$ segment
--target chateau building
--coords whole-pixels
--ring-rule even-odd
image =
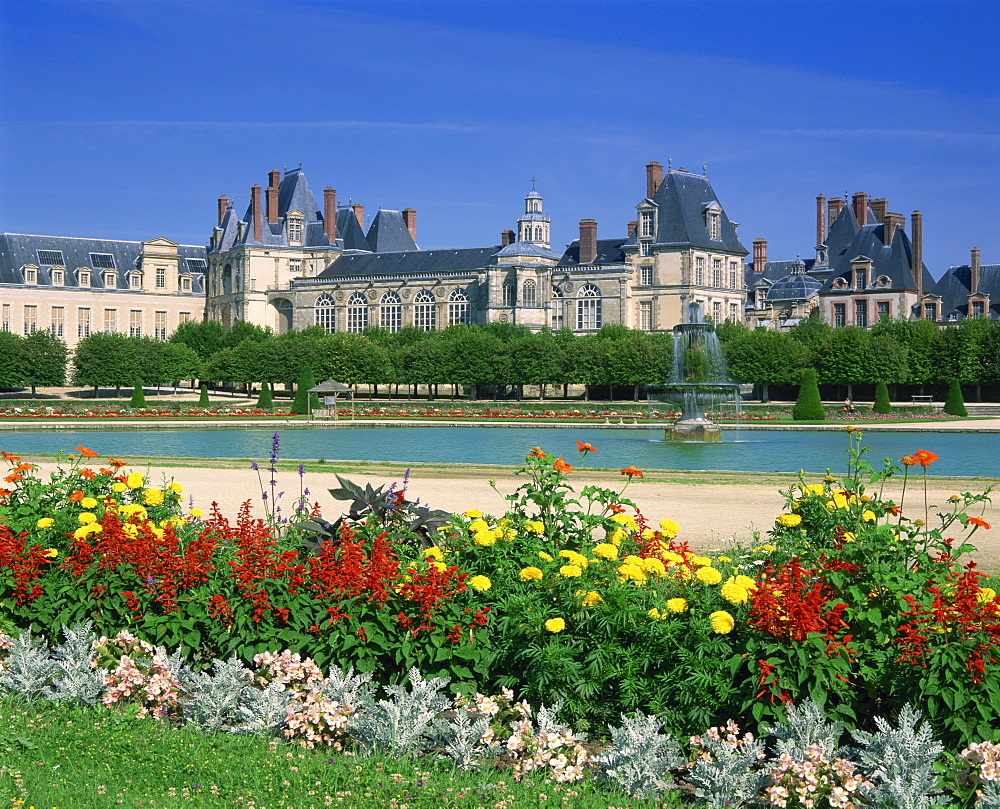
[[[0,330],[27,335],[41,329],[50,330],[73,350],[79,340],[98,330],[164,339],[182,323],[203,318],[205,297],[204,284],[208,256],[204,247],[178,244],[163,237],[142,242],[0,233]]]
[[[247,212],[239,219],[229,198],[219,197],[218,221],[210,239],[207,316],[227,324],[241,318],[280,332],[319,325],[329,331],[359,332],[372,325],[396,331],[408,325],[428,331],[458,324],[517,323],[535,330],[547,327],[589,334],[606,324],[620,324],[648,331],[668,330],[679,322],[689,303],[696,301],[716,320],[741,318],[745,299],[741,266],[747,253],[707,178],[680,169],[663,175],[662,165],[654,161],[646,166],[646,193],[625,236],[599,240],[594,219],[580,220],[578,237],[561,252],[551,249],[550,217],[544,213],[542,195],[532,186],[514,230],[502,230],[499,245],[421,251],[416,242],[416,210],[379,210],[366,228],[364,206],[338,204],[334,188],[324,189],[321,209],[301,168],[269,172],[267,190],[252,186]]]

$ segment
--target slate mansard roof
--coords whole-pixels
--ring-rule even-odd
[[[617,238],[613,239],[598,239],[596,256],[593,262],[584,266],[613,265],[620,265],[625,263],[626,257],[621,248],[629,241],[624,238]],[[579,257],[580,244],[578,238],[568,245],[557,266],[561,268],[580,266]]]
[[[335,259],[316,279],[324,281],[334,281],[339,278],[402,276],[426,274],[474,274],[491,264],[495,255],[501,250],[500,246],[473,248],[421,250],[386,253],[366,253],[344,254]]]
[[[941,318],[945,320],[956,319],[963,319],[969,316],[969,296],[974,292],[989,296],[990,302],[988,314],[991,319],[1000,319],[1000,264],[981,264],[979,282],[976,290],[971,290],[972,274],[971,265],[952,266],[943,275],[933,291],[941,297]]]
[[[736,228],[728,218],[711,185],[706,177],[678,170],[668,172],[651,200],[658,207],[657,228],[655,243],[674,246],[688,246],[711,251],[723,251],[745,255],[749,253],[736,236]],[[706,221],[706,211],[713,203],[718,207],[720,218],[720,239],[710,239]],[[633,237],[630,243],[636,243]]]
[[[62,265],[66,270],[61,288],[72,289],[78,286],[77,269],[86,268],[92,270],[90,290],[105,288],[104,277],[108,270],[116,270],[116,289],[126,290],[130,288],[127,276],[130,271],[142,268],[143,242],[5,233],[0,233],[0,284],[24,285],[23,266],[32,264],[38,267],[38,286],[51,286],[51,268]],[[179,273],[192,275],[192,293],[204,292],[204,276],[207,270],[207,255],[204,246],[177,245]]]

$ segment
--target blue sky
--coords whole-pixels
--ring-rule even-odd
[[[795,2],[700,0],[330,1],[133,0],[129,2],[0,0],[0,230],[141,240],[162,235],[183,243],[204,244],[214,223],[218,195],[234,197],[242,214],[254,182],[265,186],[267,170],[302,164],[316,193],[329,184],[372,214],[380,207],[418,209],[418,242],[424,248],[496,245],[501,230],[512,227],[535,176],[557,249],[577,237],[580,218],[596,218],[599,237],[621,236],[645,192],[644,165],[651,159],[700,172],[703,166],[745,245],[767,237],[771,259],[814,255],[815,196],[862,192],[888,199],[892,212],[924,212],[924,260],[936,277],[949,265],[968,263],[970,247],[981,247],[983,263],[1000,263],[1000,68],[995,52],[1000,3],[951,0]]]

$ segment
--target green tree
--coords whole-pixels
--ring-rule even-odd
[[[859,327],[847,326],[833,330],[817,351],[818,371],[819,381],[825,384],[841,384],[847,386],[847,396],[853,399],[853,384],[872,382],[872,362],[871,339],[869,332]]]
[[[142,365],[139,348],[139,338],[133,338],[117,333],[96,332],[84,338],[77,344],[74,355],[74,367],[73,380],[74,384],[93,386],[95,397],[99,386],[114,386],[118,392],[123,386],[132,386],[142,375]]]
[[[21,385],[24,375],[23,340],[19,335],[6,331],[0,331],[0,388],[13,388]]]
[[[960,383],[957,379],[952,379],[949,384],[949,388],[946,400],[943,408],[943,412],[950,415],[962,417],[966,417],[968,414],[965,406]]]
[[[544,399],[546,386],[558,382],[562,369],[562,352],[558,343],[550,331],[545,330],[511,340],[508,344],[508,356],[510,364],[510,382],[522,386],[526,384],[539,386],[539,400]]]
[[[68,351],[66,344],[48,330],[34,332],[23,338],[21,345],[22,373],[22,383],[31,387],[31,396],[35,397],[37,386],[60,386],[65,384],[67,367]]]
[[[225,331],[219,321],[189,321],[179,325],[175,331],[168,337],[168,342],[186,345],[196,352],[201,359],[207,359],[222,347]]]
[[[208,388],[205,383],[200,383],[200,394],[198,404],[199,407],[206,407],[210,406],[210,402]]]
[[[809,316],[802,320],[788,331],[789,337],[807,348],[809,352],[808,364],[815,365],[818,352],[834,329],[823,320],[819,310],[815,309],[810,312]]]
[[[802,343],[793,339],[786,333],[762,328],[735,334],[723,347],[729,372],[737,381],[753,383],[760,386],[761,402],[769,402],[769,385],[774,384],[793,384],[799,380],[810,355],[809,349]]]
[[[939,330],[934,348],[935,379],[941,382],[956,379],[962,384],[975,386],[975,399],[981,400],[980,384],[988,379],[988,366],[987,347],[989,343],[989,334],[995,327],[987,318],[968,318],[955,325]]]
[[[271,409],[273,404],[270,387],[270,383],[265,380],[262,384],[260,394],[256,404],[257,408],[267,409]]]
[[[877,384],[875,397],[873,407],[873,412],[877,414],[891,414],[893,411],[888,391],[888,386],[884,380],[879,380]]]
[[[129,406],[137,408],[146,407],[146,402],[144,394],[143,386],[141,382],[134,383],[133,393],[130,400]]]
[[[296,387],[294,400],[292,405],[291,412],[299,415],[309,414],[311,405],[309,389],[316,386],[315,376],[311,367],[307,364],[302,367]]]
[[[793,420],[807,420],[812,421],[825,420],[826,412],[821,399],[815,369],[807,368],[803,373],[798,395],[792,411]]]
[[[184,343],[158,343],[158,352],[160,356],[160,374],[161,378],[157,383],[171,383],[176,385],[182,380],[188,379],[192,381],[200,375],[201,360],[198,353]]]
[[[905,383],[915,385],[924,385],[935,381],[938,373],[935,357],[939,338],[939,327],[932,321],[922,319],[914,320],[892,319],[886,318],[875,324],[871,330],[871,338],[886,336],[894,338],[897,343],[906,347],[907,373]]]

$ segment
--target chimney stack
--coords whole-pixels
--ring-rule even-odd
[[[971,259],[970,266],[971,272],[970,289],[970,293],[974,294],[977,293],[980,279],[980,249],[974,247],[971,251]]]
[[[637,230],[638,222],[636,219],[627,223],[627,234],[629,238],[633,236]]]
[[[828,219],[829,225],[831,228],[846,204],[846,198],[835,197],[828,200]]]
[[[336,211],[336,191],[331,187],[324,188],[324,231],[330,244],[335,244],[337,236]]]
[[[278,188],[280,186],[281,178],[281,174],[280,170],[271,170],[268,174],[268,187]]]
[[[508,229],[501,231],[501,247],[505,247],[510,245],[514,243],[515,235],[513,230]]]
[[[824,195],[820,194],[816,198],[816,245],[820,245],[824,243],[826,238],[826,199]]]
[[[763,273],[766,268],[767,258],[767,239],[759,238],[753,241],[753,271],[756,273]]]
[[[863,226],[867,224],[868,196],[864,191],[853,194],[852,199],[854,212],[859,226]]]
[[[592,219],[584,219],[579,222],[580,239],[579,237],[579,256],[578,263],[581,265],[588,265],[593,263],[597,255],[597,222]]]
[[[883,221],[883,243],[887,246],[891,246],[897,230],[902,230],[905,226],[905,216],[897,213],[887,212]]]
[[[917,290],[918,304],[923,294],[923,275],[922,271],[923,267],[922,256],[922,214],[918,211],[914,211],[911,216],[912,266],[913,275]]]
[[[652,198],[662,182],[663,168],[661,163],[653,161],[646,165],[647,198]]]
[[[416,241],[416,210],[413,208],[405,208],[402,212],[403,221],[410,235],[414,242]]]
[[[251,210],[254,222],[253,225],[253,237],[255,242],[261,242],[261,222],[262,218],[261,201],[261,188],[259,184],[254,184],[251,189]]]
[[[276,223],[278,220],[278,187],[272,186],[265,190],[267,217],[268,223]]]
[[[228,197],[225,195],[221,195],[218,199],[218,225],[222,225],[226,213],[228,209]]]
[[[351,204],[351,207],[360,226],[364,229],[364,205],[359,204]]]
[[[884,223],[888,212],[888,204],[885,198],[870,200],[870,206],[877,222]]]

